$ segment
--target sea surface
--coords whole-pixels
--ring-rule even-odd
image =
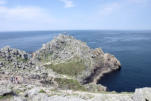
[[[122,91],[134,91],[136,87],[137,88],[146,87],[151,87],[151,31],[122,31],[102,30],[75,30],[71,31],[32,31],[12,32],[0,32],[0,48],[4,47],[4,46],[8,45],[14,48],[18,48],[22,50],[24,50],[30,53],[31,53],[40,48],[41,48],[42,44],[47,42],[53,39],[53,37],[57,36],[58,34],[63,33],[74,36],[76,38],[85,42],[92,48],[97,48],[97,47],[101,48],[106,52],[113,54],[119,59],[122,65],[122,69],[120,71],[114,72],[110,74],[107,74],[98,82],[108,87],[108,90],[121,92]]]

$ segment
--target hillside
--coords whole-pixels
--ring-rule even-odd
[[[103,50],[99,48],[93,49],[87,46],[87,44],[81,41],[76,39],[71,36],[60,34],[51,41],[45,44],[43,44],[42,48],[31,54],[24,51],[18,49],[14,49],[7,46],[1,49],[0,52],[0,101],[9,101],[11,98],[11,101],[51,101],[71,99],[71,101],[77,101],[78,99],[81,101],[101,101],[98,99],[102,99],[102,101],[115,101],[114,99],[121,101],[129,101],[125,99],[129,99],[131,101],[140,101],[135,99],[137,98],[137,94],[145,93],[148,94],[149,88],[145,89],[140,89],[141,93],[137,89],[135,94],[123,94],[125,93],[119,94],[114,92],[106,93],[106,87],[100,84],[97,84],[98,80],[102,77],[104,73],[108,73],[112,72],[121,68],[121,64],[116,58],[116,57],[108,53],[104,53]],[[132,95],[134,97],[132,100]],[[148,99],[144,101],[149,101]],[[141,97],[144,99],[144,96]],[[144,100],[139,100],[142,101]]]

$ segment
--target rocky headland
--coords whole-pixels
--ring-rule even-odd
[[[103,101],[151,101],[151,88],[136,89],[135,93],[125,93],[107,92],[106,90],[107,88],[100,84],[97,84],[98,80],[103,76],[103,74],[112,72],[121,68],[121,65],[118,59],[114,56],[108,53],[104,53],[102,49],[98,48],[94,49],[89,48],[86,43],[76,39],[71,36],[60,34],[51,41],[47,43],[42,45],[42,48],[31,54],[24,51],[18,49],[14,49],[7,46],[1,49],[0,50],[0,101],[65,101],[69,100],[70,101]]]

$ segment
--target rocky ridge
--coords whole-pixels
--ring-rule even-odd
[[[0,86],[0,101],[151,101],[151,88],[146,88],[136,89],[134,93],[125,93],[107,92],[94,93],[88,92],[77,91],[67,90],[57,90],[51,87],[46,87],[31,85],[20,85],[16,84],[18,85],[7,85]]]
[[[104,73],[108,73],[120,69],[121,65],[119,61],[112,55],[108,53],[104,53],[101,48],[92,49],[87,46],[87,44],[70,36],[61,34],[56,37],[51,41],[45,44],[43,44],[42,48],[31,54],[25,52],[20,50],[11,48],[7,46],[1,49],[0,50],[0,101],[11,101],[27,101],[57,101],[62,100],[66,101],[68,98],[72,101],[77,101],[78,99],[81,101],[85,101],[85,99],[80,99],[82,98],[74,95],[79,95],[83,94],[84,97],[86,97],[87,101],[100,101],[99,99],[103,99],[101,101],[114,101],[115,98],[118,101],[137,101],[137,100],[130,98],[135,95],[131,94],[125,95],[126,94],[115,95],[108,95],[100,93],[106,90],[106,87],[96,83],[102,77]],[[89,97],[89,92],[97,92],[98,94],[91,93]],[[144,90],[141,95],[146,94],[146,89],[144,93]],[[91,94],[95,97],[91,100]],[[147,88],[147,95],[150,91]],[[79,93],[74,94],[75,90]],[[63,95],[67,91],[67,95]],[[144,99],[144,96],[141,98]],[[131,100],[124,100],[129,99]],[[141,100],[139,101],[145,101]],[[145,100],[146,101],[150,100]]]
[[[68,36],[60,34],[60,35],[53,39],[52,41],[45,44],[43,44],[42,48],[34,53],[33,55],[33,59],[39,61],[37,62],[41,64],[52,65],[61,64],[75,62],[75,66],[78,62],[80,64],[81,68],[76,67],[76,68],[81,69],[81,70],[79,74],[75,75],[78,80],[83,83],[93,83],[91,82],[97,83],[97,80],[106,72],[110,72],[115,70],[120,69],[120,62],[112,55],[108,53],[104,53],[101,48],[92,49],[88,47],[86,43],[82,42],[81,41],[76,39],[71,36]],[[74,66],[69,67],[72,68],[74,67]],[[69,75],[72,76],[74,75]]]

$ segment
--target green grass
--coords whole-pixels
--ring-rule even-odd
[[[42,89],[38,92],[41,93],[47,93]]]
[[[27,59],[22,59],[21,57],[17,57],[18,62],[19,61],[26,62],[29,60]]]
[[[45,53],[41,54],[40,59],[40,61],[46,63],[44,62],[49,62],[51,59],[52,54],[43,54]]]
[[[5,95],[7,96],[0,96],[0,101],[6,101],[4,100],[9,99],[13,96],[9,95]]]
[[[59,87],[59,88],[63,89],[67,89],[76,90],[85,91],[86,90],[83,85],[82,85],[76,80],[71,79],[59,78],[55,78],[55,81],[58,83]]]
[[[0,56],[0,61],[4,61],[5,59],[1,57]]]
[[[77,61],[69,61],[71,62],[62,63],[54,65],[55,64],[47,65],[45,66],[48,68],[50,68],[54,71],[60,74],[63,74],[71,76],[76,76],[76,77],[85,69],[85,65],[80,61],[75,62]]]

